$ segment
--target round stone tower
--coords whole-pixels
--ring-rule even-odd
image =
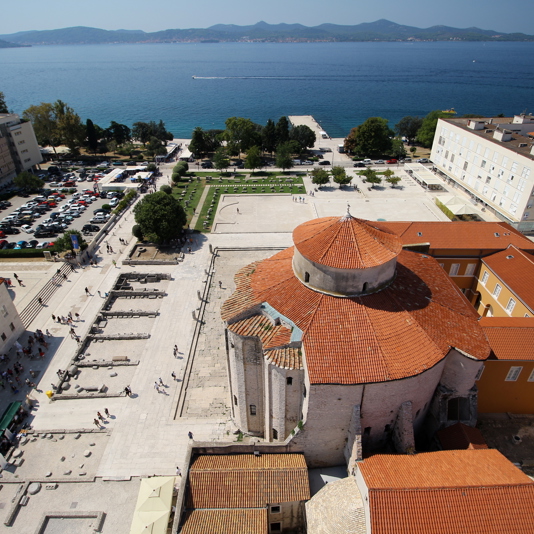
[[[375,292],[389,285],[395,277],[397,258],[402,249],[401,241],[397,235],[374,226],[371,222],[353,217],[347,209],[346,215],[341,218],[332,217],[315,219],[298,226],[293,233],[295,249],[293,260],[293,270],[298,279],[312,290],[335,296],[355,297]]]

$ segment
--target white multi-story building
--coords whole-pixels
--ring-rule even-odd
[[[26,330],[22,322],[5,283],[5,279],[0,278],[0,354],[6,354],[18,338]]]
[[[432,162],[440,172],[471,195],[474,200],[483,204],[485,208],[493,212],[502,220],[509,223],[524,233],[534,233],[534,115],[517,115],[513,118],[461,119],[438,119],[431,155]]]
[[[31,122],[23,122],[17,114],[0,114],[0,186],[8,184],[19,173],[30,169],[43,161]]]

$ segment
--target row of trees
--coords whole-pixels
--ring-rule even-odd
[[[60,145],[66,145],[72,154],[78,154],[81,147],[86,148],[88,152],[95,154],[115,151],[120,154],[131,156],[135,148],[133,141],[141,142],[149,157],[166,153],[165,145],[168,140],[172,140],[173,135],[167,131],[163,122],[135,122],[132,127],[112,121],[109,127],[103,128],[95,124],[89,118],[84,125],[77,113],[68,105],[60,100],[53,103],[43,103],[31,106],[23,112],[22,118],[31,122],[39,144],[43,146],[50,146],[54,148]]]

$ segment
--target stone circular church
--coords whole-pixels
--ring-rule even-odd
[[[275,442],[285,441],[305,452],[310,462],[319,465],[333,465],[360,459],[364,454],[390,445],[403,452],[414,448],[416,435],[431,436],[437,429],[460,421],[473,426],[476,421],[476,375],[490,351],[487,340],[477,321],[478,315],[454,283],[431,256],[403,250],[397,235],[375,223],[355,218],[348,213],[341,218],[333,217],[315,219],[298,226],[293,233],[294,246],[242,269],[235,275],[236,291],[222,306],[222,317],[227,326],[227,347],[233,418],[241,431]]]

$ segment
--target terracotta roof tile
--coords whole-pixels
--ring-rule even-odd
[[[408,222],[375,222],[377,227],[389,230],[399,235],[403,245],[423,243],[430,243],[430,248],[435,249],[502,250],[506,248],[511,244],[523,249],[534,250],[534,244],[522,234],[506,223],[502,222],[440,222],[434,221],[428,222],[424,221]]]
[[[189,488],[187,498],[187,508],[259,508],[271,503],[279,503],[309,500],[310,496],[307,468],[303,455],[262,455],[258,457],[248,455],[201,456],[194,461],[189,471]]]
[[[534,317],[522,318],[505,318],[487,317],[481,318],[479,322],[489,341],[492,351],[491,359],[506,360],[513,360],[534,361]]]
[[[404,378],[420,373],[442,360],[453,346],[478,359],[486,359],[490,351],[487,340],[477,322],[477,314],[456,286],[433,258],[405,251],[401,252],[398,258],[396,279],[389,287],[377,293],[361,297],[343,298],[326,295],[309,289],[294,276],[292,268],[292,247],[266,260],[254,264],[254,269],[246,268],[236,275],[236,291],[222,306],[222,318],[228,321],[265,302],[296,324],[303,332],[303,343],[307,369],[311,383],[330,383],[351,384],[377,382]]]
[[[508,287],[515,294],[532,310],[534,310],[534,284],[531,283],[534,278],[534,257],[528,253],[511,246],[505,250],[494,254],[483,259],[483,261]]]
[[[303,369],[302,354],[300,349],[292,348],[283,348],[265,352],[265,356],[269,362],[281,368],[288,369]]]
[[[389,231],[378,229],[374,224],[364,220],[347,216],[342,218],[332,217],[315,219],[300,225],[293,231],[293,239],[296,247],[303,256],[311,261],[339,269],[361,269],[381,265],[396,257],[402,248],[401,243],[397,235]]]
[[[361,462],[358,466],[369,489],[386,489],[448,488],[488,486],[516,484],[531,484],[534,489],[534,482],[508,460],[499,451],[492,449],[483,449],[479,450],[459,450],[441,451],[411,455],[375,455]]]
[[[241,336],[252,337],[259,337],[265,350],[276,347],[281,347],[289,343],[291,338],[291,330],[282,325],[273,325],[271,321],[265,316],[261,315],[256,315],[232,324],[228,327],[231,331]]]
[[[375,490],[369,493],[369,503],[371,519],[371,531],[375,534],[459,534],[525,534],[534,532],[534,484],[488,487],[453,488],[424,490]]]
[[[186,511],[185,520],[180,534],[264,534],[268,531],[267,516],[267,508],[261,509],[195,510]]]
[[[437,436],[441,445],[444,450],[482,449],[487,449],[488,447],[481,433],[478,429],[468,426],[462,423],[457,423],[437,432]]]

